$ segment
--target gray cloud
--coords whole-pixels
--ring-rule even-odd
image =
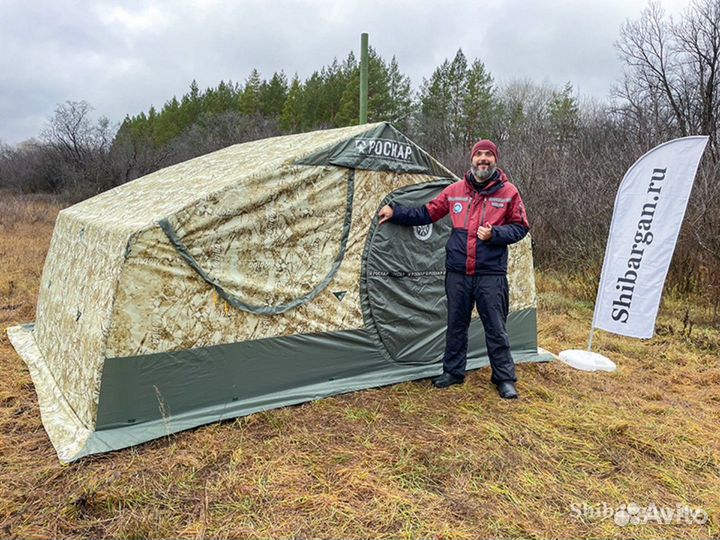
[[[193,78],[203,88],[229,79],[242,83],[254,66],[266,77],[282,69],[290,76],[296,72],[304,79],[315,70],[358,49],[360,32],[369,32],[371,44],[387,59],[396,54],[401,67],[417,87],[445,58],[452,58],[459,47],[469,59],[480,58],[499,83],[521,78],[560,86],[569,80],[582,94],[603,97],[622,70],[612,44],[624,19],[637,17],[645,5],[645,1],[609,0],[605,2],[558,0],[476,2],[471,0],[427,1],[354,0],[240,1],[181,1],[159,0],[148,2],[79,1],[29,2],[8,0],[0,4],[0,71],[0,139],[11,144],[38,135],[57,104],[69,100],[86,100],[94,106],[96,113],[119,123],[126,114],[134,114],[186,92]],[[664,0],[670,11],[681,9],[682,0]]]

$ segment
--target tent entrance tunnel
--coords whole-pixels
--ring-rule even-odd
[[[361,300],[364,306],[366,328],[377,338],[379,349],[389,361],[401,364],[432,364],[442,360],[447,309],[444,288],[444,247],[452,229],[449,217],[430,225],[417,227],[405,227],[388,224],[379,225],[374,221],[369,233],[362,271]],[[408,206],[419,206],[428,202],[442,191],[451,182],[414,185],[393,192],[382,204],[392,201]]]
[[[86,455],[123,448],[207,423],[356,390],[432,376],[441,373],[446,319],[444,245],[450,232],[449,218],[424,227],[378,226],[377,210],[390,200],[409,205],[422,205],[458,178],[391,125],[380,123],[273,138],[236,145],[156,172],[65,209],[58,216],[41,281],[35,322],[7,329],[12,344],[28,366],[38,397],[43,423],[61,461],[69,462]],[[553,357],[536,347],[536,295],[529,237],[509,249],[509,276],[511,299],[508,326],[515,362],[546,361]],[[467,368],[479,368],[488,365],[480,320],[472,319]]]

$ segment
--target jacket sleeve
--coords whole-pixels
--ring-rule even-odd
[[[407,207],[397,204],[393,205],[394,214],[390,221],[393,223],[410,226],[425,225],[436,221],[447,215],[449,210],[446,189],[426,205],[418,207]]]
[[[512,198],[506,211],[506,217],[504,225],[493,226],[491,239],[489,241],[490,244],[501,245],[507,245],[515,243],[523,239],[529,230],[529,226],[524,205],[519,193],[517,191]]]

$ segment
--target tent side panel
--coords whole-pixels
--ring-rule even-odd
[[[122,265],[129,231],[120,224],[116,227],[95,225],[91,216],[78,217],[69,209],[59,213],[41,280],[36,317],[35,339],[49,372],[70,406],[84,426],[89,429],[93,428],[100,382],[106,333],[109,327],[115,287]]]
[[[164,231],[194,270],[236,308],[254,313],[271,314],[287,311],[307,302],[323,289],[336,272],[343,258],[351,223],[354,188],[354,171],[337,167],[308,167],[290,166],[267,175],[249,178],[244,182],[206,198],[161,222]]]
[[[108,359],[105,364],[98,416],[98,428],[83,451],[83,455],[119,449],[208,423],[347,392],[438,375],[442,369],[441,363],[425,365],[401,365],[389,363],[379,354],[374,339],[362,329],[312,335],[297,335],[170,353],[165,353],[129,358]],[[539,354],[536,343],[536,312],[533,308],[510,314],[508,325],[513,338],[512,349],[516,363],[551,360],[551,356]],[[481,321],[473,320],[471,327],[468,367],[474,370],[488,365]]]
[[[400,186],[431,181],[437,178],[423,175],[357,170],[354,175],[354,191],[350,231],[341,265],[328,286],[310,302],[279,315],[262,315],[234,308],[218,296],[213,287],[200,277],[179,254],[159,227],[148,229],[133,240],[118,288],[106,357],[129,357],[287,335],[329,332],[363,328],[363,317],[360,302],[360,268],[367,232],[385,195]],[[312,270],[312,266],[330,268],[339,247],[346,204],[348,168],[303,166],[303,174],[323,169],[337,185],[331,192],[336,199],[335,212],[327,215],[334,222],[327,226],[327,234],[334,242],[309,245],[296,240],[306,235],[311,238],[324,223],[313,222],[312,200],[298,200],[286,208],[289,197],[272,199],[274,191],[266,186],[274,180],[266,178],[255,178],[262,186],[239,186],[199,202],[196,219],[184,219],[176,223],[179,235],[190,236],[189,244],[203,247],[197,257],[217,275],[227,275],[235,263],[239,269],[235,281],[239,292],[254,302],[265,301],[268,305],[289,300],[283,291],[296,289],[300,295],[306,292],[306,283],[323,277],[324,273]],[[221,223],[200,227],[209,235],[206,240],[197,229],[195,220],[210,219],[210,215],[229,216],[239,225],[237,229]],[[262,199],[263,204],[247,204],[243,197],[243,190]],[[244,219],[237,205],[249,211],[251,219]],[[322,193],[329,193],[321,179],[316,179]],[[279,175],[289,174],[295,167],[277,171]],[[213,253],[228,261],[213,262]],[[293,234],[273,240],[275,234],[286,235],[294,230]],[[300,272],[307,267],[317,275]],[[255,282],[253,290],[247,289],[247,282]],[[290,215],[292,223],[283,222]]]

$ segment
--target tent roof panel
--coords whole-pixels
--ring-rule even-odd
[[[108,226],[133,230],[141,229],[153,224],[159,219],[173,214],[200,199],[244,180],[264,176],[269,171],[299,160],[350,137],[377,127],[383,123],[356,126],[276,137],[234,145],[160,170],[79,203],[62,211],[69,217],[77,218],[97,226]]]

